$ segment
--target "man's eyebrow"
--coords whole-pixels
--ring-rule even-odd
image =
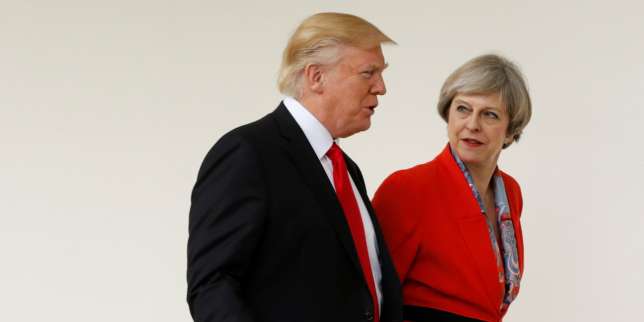
[[[389,65],[390,64],[386,63],[381,67],[379,66],[374,64],[370,64],[366,67],[369,69],[378,70],[385,70]]]

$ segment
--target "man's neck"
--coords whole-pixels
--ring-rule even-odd
[[[329,116],[328,111],[331,109],[325,108],[325,102],[320,99],[313,96],[304,96],[296,99],[327,129],[334,139],[338,138],[337,137],[333,130],[334,128]]]

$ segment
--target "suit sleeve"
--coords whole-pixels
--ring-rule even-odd
[[[394,173],[385,180],[378,189],[375,194],[372,203],[374,208],[393,261],[402,285],[408,273],[412,266],[420,245],[419,235],[415,218],[416,214],[410,207],[410,195],[404,191],[410,190],[406,186],[399,173]]]
[[[265,219],[266,207],[266,194],[258,157],[252,146],[233,134],[224,137],[210,150],[201,167],[192,193],[189,220],[188,260],[187,267],[188,289],[188,302],[192,318],[197,322],[253,322],[252,313],[245,302],[241,287],[259,239]]]

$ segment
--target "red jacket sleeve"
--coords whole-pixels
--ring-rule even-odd
[[[415,214],[412,209],[408,209],[411,204],[408,199],[409,195],[406,191],[410,189],[404,179],[404,173],[399,171],[389,176],[381,185],[375,193],[372,203],[375,211],[397,272],[402,283],[403,283],[418,251],[420,241]]]

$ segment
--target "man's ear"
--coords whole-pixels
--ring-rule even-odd
[[[324,71],[319,64],[309,64],[304,68],[303,75],[305,82],[305,86],[311,91],[319,94],[323,92],[324,88],[324,77],[325,79]]]

